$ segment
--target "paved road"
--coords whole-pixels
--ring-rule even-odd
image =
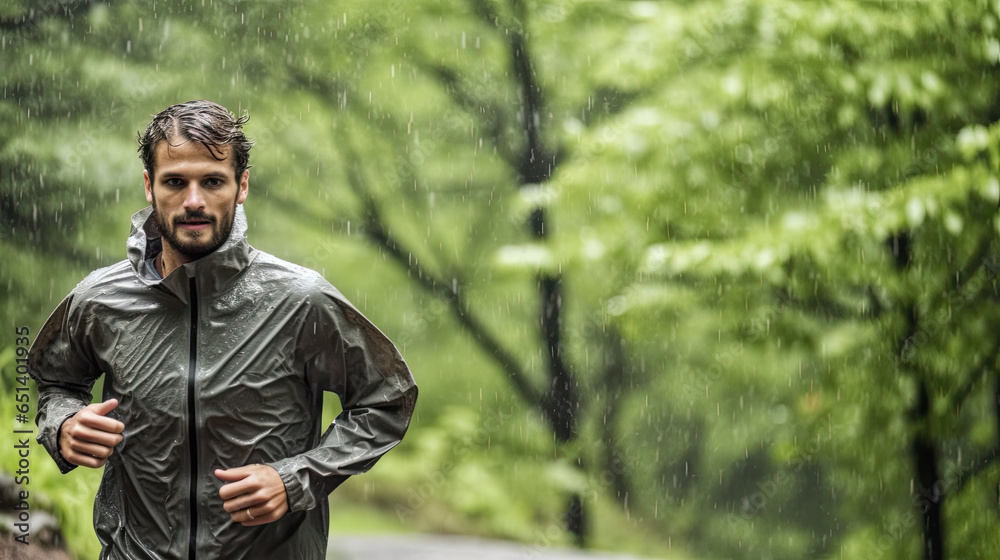
[[[382,535],[352,536],[331,535],[328,559],[333,560],[641,560],[631,556],[553,549],[540,546],[455,536],[427,535],[386,536]]]

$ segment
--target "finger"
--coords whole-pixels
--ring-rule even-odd
[[[259,494],[266,484],[266,480],[261,475],[262,465],[255,464],[226,470],[218,469],[214,473],[220,480],[229,481],[220,488],[219,496],[225,501],[242,495],[250,495]],[[271,496],[267,495],[260,495],[254,501],[265,502]],[[273,468],[267,467],[267,469],[273,471]]]
[[[247,507],[231,512],[230,515],[231,521],[242,524],[253,523],[263,519],[267,515],[259,510],[256,514],[252,514],[253,508]]]
[[[272,496],[260,486],[242,482],[226,484],[221,488],[219,494],[223,501],[223,505],[227,512],[233,512],[260,504],[266,503]]]
[[[234,513],[245,510],[249,507],[255,508],[260,507],[267,507],[269,497],[261,489],[257,489],[250,492],[245,492],[229,498],[223,498],[222,508],[229,513]]]
[[[232,471],[236,469],[232,469],[228,471],[217,470],[216,475],[220,480],[229,481],[220,488],[219,495],[222,500],[227,501],[242,495],[252,492],[255,488],[251,481],[246,480],[249,475],[233,475]]]
[[[91,428],[81,424],[78,424],[70,430],[68,435],[72,438],[72,441],[80,441],[86,443],[91,443],[108,447],[113,447],[119,444],[124,439],[122,435]]]
[[[240,515],[245,515],[247,508],[235,511],[231,515],[234,521],[240,522],[244,526],[255,526],[273,522],[284,516],[288,511],[288,505],[286,495],[283,488],[280,493],[270,493],[265,488],[255,494],[262,496],[256,505],[248,506],[253,515],[254,519],[248,519],[249,516],[241,518]]]
[[[245,512],[247,508],[253,508],[255,509],[263,506],[263,504],[259,498],[250,494],[244,494],[240,496],[223,502],[223,509],[228,513],[235,516],[241,512]]]
[[[103,431],[113,433],[121,433],[124,429],[124,424],[120,421],[113,418],[96,414],[94,411],[85,409],[78,415],[78,422],[86,426]]]
[[[248,466],[238,467],[230,469],[216,469],[214,472],[215,476],[220,479],[229,482],[234,482],[242,480],[253,474],[256,465],[250,465]]]
[[[101,445],[91,444],[78,441],[75,441],[70,444],[70,448],[73,453],[95,457],[99,459],[106,459],[113,454],[113,448]]]
[[[223,509],[227,512],[233,514],[243,511],[250,507],[256,508],[261,507],[265,508],[265,511],[269,511],[275,507],[278,502],[276,494],[273,490],[255,485],[240,489],[232,487],[235,485],[228,485],[224,487],[227,497],[223,499]],[[285,497],[283,492],[280,497],[283,501]],[[220,495],[224,492],[220,491]]]
[[[259,508],[264,508],[265,513],[277,506],[277,499],[271,496],[265,489],[259,488],[251,489],[253,490],[237,494],[230,498],[224,498],[223,507],[228,513],[235,514],[248,508],[254,508],[254,512]]]
[[[241,523],[244,526],[255,526],[273,522],[283,517],[288,510],[287,506],[283,502],[280,507],[274,509],[264,515],[254,514],[254,520]]]
[[[251,521],[246,514],[246,509],[231,516],[234,522],[239,522],[242,526],[247,527],[262,525],[273,522],[281,518],[287,511],[287,507],[282,501],[281,505],[272,509],[263,509],[266,507],[258,506],[250,508],[254,518]]]
[[[90,405],[86,408],[101,416],[105,416],[115,409],[120,402],[116,399],[112,398],[104,402]]]
[[[254,490],[256,489],[247,483],[241,481],[239,482],[229,483],[222,486],[219,491],[220,498],[225,502],[238,498],[241,496],[250,496]]]
[[[90,457],[81,455],[71,461],[68,457],[67,461],[74,465],[97,469],[102,467],[106,464],[107,460]]]
[[[106,459],[101,459],[90,455],[82,454],[70,451],[70,452],[63,455],[66,461],[74,465],[92,468],[99,468],[105,465],[107,461]]]
[[[237,467],[239,468],[225,469],[215,469],[214,474],[219,479],[229,483],[238,482],[248,477],[251,473],[244,467]]]

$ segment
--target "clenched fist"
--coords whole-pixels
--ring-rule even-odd
[[[102,403],[91,404],[63,422],[59,435],[59,452],[71,464],[93,468],[100,468],[105,464],[117,445],[124,439],[121,434],[124,429],[124,423],[106,416],[119,405],[118,399],[110,399]]]

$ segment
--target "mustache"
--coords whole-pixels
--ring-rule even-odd
[[[182,215],[174,218],[174,224],[179,223],[197,221],[205,221],[214,223],[216,219],[200,211],[187,211]]]

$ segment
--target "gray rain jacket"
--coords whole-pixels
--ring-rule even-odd
[[[38,439],[65,473],[74,468],[58,452],[58,432],[63,421],[90,403],[93,384],[104,373],[104,399],[117,398],[121,403],[110,415],[125,423],[124,438],[107,463],[94,506],[94,525],[107,559],[321,559],[326,557],[329,493],[350,475],[365,472],[403,437],[414,409],[417,390],[409,370],[392,343],[320,275],[252,248],[246,240],[246,218],[240,205],[230,237],[216,252],[177,268],[162,280],[145,263],[162,249],[149,207],[133,215],[127,260],[91,273],[60,303],[40,331],[29,353],[29,368],[39,390]],[[276,468],[285,485],[290,511],[274,523],[248,528],[232,522],[218,494],[222,483],[212,472],[257,463]],[[321,408],[324,390],[338,394],[344,410],[322,436]]]

